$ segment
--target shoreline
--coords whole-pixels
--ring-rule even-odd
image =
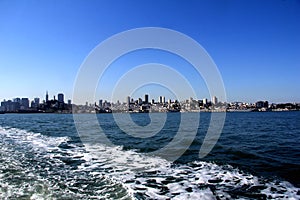
[[[260,112],[258,113],[277,112],[289,112],[300,111],[299,109],[289,110],[281,110],[278,109],[274,110],[268,110],[264,111],[260,110],[232,110],[228,111],[212,110],[203,110],[195,111],[197,110],[192,111],[188,111],[172,112],[148,112],[151,113],[255,113]],[[76,113],[70,112],[55,112],[35,111],[20,111],[22,112],[16,111],[18,112],[0,112],[0,114],[108,114],[119,113],[136,114],[140,114],[144,112],[135,112],[121,111],[103,112],[99,113],[95,112],[74,112]]]

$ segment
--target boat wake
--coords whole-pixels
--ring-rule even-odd
[[[288,182],[279,180],[271,180],[255,176],[228,165],[219,165],[209,162],[196,161],[186,164],[175,164],[158,157],[146,155],[132,150],[123,150],[122,146],[90,145],[86,144],[84,146],[68,137],[52,137],[19,129],[0,127],[0,163],[0,198],[51,199],[80,198],[111,199],[226,199],[263,199],[267,198],[276,199],[300,199],[299,190]]]

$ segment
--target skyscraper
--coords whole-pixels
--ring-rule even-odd
[[[21,101],[21,99],[19,98],[14,98],[13,101],[14,102],[20,103]]]
[[[138,104],[141,105],[142,103],[142,99],[140,97],[138,100]]]
[[[48,91],[46,91],[46,102],[50,100],[49,99]]]
[[[34,106],[32,107],[38,108],[40,103],[40,99],[38,98],[34,98],[34,101],[33,102]]]
[[[145,102],[146,104],[149,103],[149,95],[147,94],[145,94]]]
[[[127,99],[127,103],[128,109],[130,106],[130,99],[131,101],[130,96],[128,96]]]
[[[159,103],[162,104],[162,96],[160,96],[159,99]]]
[[[213,104],[217,104],[218,102],[218,100],[216,96],[213,96],[212,101]]]
[[[64,103],[64,94],[60,93],[58,95],[58,102],[60,103]]]
[[[103,100],[101,98],[99,101],[99,107],[102,108],[103,106]]]
[[[21,100],[20,107],[21,105],[21,110],[27,110],[29,107],[29,99],[27,98],[22,98]]]

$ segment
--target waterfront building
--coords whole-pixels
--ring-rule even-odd
[[[10,100],[6,101],[5,100],[1,102],[1,111],[8,112],[15,112],[19,110],[20,108],[20,103],[18,102],[14,102]]]
[[[71,100],[69,99],[68,101],[68,105],[71,105]]]
[[[194,101],[192,97],[190,97],[189,102],[190,104],[194,102],[192,101]]]
[[[256,108],[268,108],[268,101],[259,101],[255,103]]]

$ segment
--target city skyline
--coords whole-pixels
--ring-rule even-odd
[[[266,100],[260,100],[252,103],[246,102],[225,102],[219,101],[217,96],[214,96],[210,99],[206,98],[200,99],[187,98],[183,100],[173,99],[166,99],[165,96],[161,96],[156,100],[152,98],[148,93],[141,97],[135,99],[129,96],[126,97],[125,101],[119,101],[113,102],[102,99],[93,103],[86,102],[84,105],[73,104],[69,98],[65,103],[64,94],[62,93],[57,94],[57,99],[54,94],[53,99],[49,98],[49,94],[46,90],[45,98],[41,102],[39,97],[35,97],[32,101],[28,98],[21,98],[17,97],[11,100],[3,100],[0,105],[0,114],[11,113],[61,113],[65,114],[86,113],[137,113],[162,112],[248,112],[293,111],[300,111],[300,103],[290,103],[290,102],[278,104],[270,103]]]
[[[206,104],[207,103],[217,104],[218,103],[238,103],[253,104],[260,101],[268,101],[269,103],[276,104],[278,102],[273,102],[267,99],[268,98],[257,99],[253,102],[249,101],[242,101],[237,99],[232,101],[224,101],[220,100],[218,96],[211,96],[200,98],[196,98],[191,96],[180,99],[176,98],[170,98],[162,94],[159,96],[152,97],[151,93],[144,93],[140,96],[124,96],[123,98],[113,101],[110,99],[101,98],[95,99],[91,102],[85,101],[81,104],[77,104],[72,101],[72,99],[66,98],[64,93],[61,92],[54,94],[46,90],[43,96],[35,96],[34,98],[30,98],[27,96],[16,96],[12,98],[8,98],[0,99],[0,102],[5,102],[9,101],[14,102],[22,102],[23,99],[29,102],[25,104],[31,105],[29,104],[34,103],[44,103],[50,101],[57,101],[63,103],[73,104],[78,105],[92,105],[96,104],[100,102],[104,102],[116,104],[117,103],[127,104],[128,102],[132,103],[138,101],[149,103],[160,103],[177,102],[175,101],[182,102],[189,100],[202,101]],[[285,103],[293,103],[300,104],[300,102],[294,101],[288,102],[280,102],[277,104]]]
[[[83,61],[93,48],[106,39],[117,33],[130,29],[142,27],[162,27],[176,30],[185,34],[195,40],[204,47],[216,64],[223,79],[228,101],[254,102],[261,99],[266,99],[273,103],[290,102],[300,102],[300,86],[298,79],[300,72],[299,64],[300,60],[300,25],[298,21],[300,17],[300,1],[250,1],[246,2],[230,1],[191,1],[187,3],[183,1],[164,1],[146,2],[132,1],[128,2],[120,1],[85,1],[41,2],[33,0],[29,1],[0,1],[0,71],[1,88],[0,100],[14,98],[18,96],[32,99],[38,96],[44,96],[44,91],[48,90],[55,95],[64,90],[66,99],[72,99],[73,86],[79,69]],[[196,98],[204,98],[209,96],[205,83],[193,70],[191,65],[184,60],[170,53],[152,50],[147,50],[130,53],[116,60],[99,82],[99,86],[104,83],[104,87],[96,91],[96,99],[110,99],[109,93],[122,75],[134,67],[146,63],[163,63],[173,68],[189,80],[196,90]],[[151,85],[140,88],[131,95],[139,97],[148,89],[152,94],[157,95],[168,92],[166,88]],[[115,97],[123,101],[126,96],[120,92]],[[170,90],[169,93],[166,98],[173,98]],[[82,99],[80,103],[84,104],[86,100]],[[191,94],[185,94],[188,98]]]

